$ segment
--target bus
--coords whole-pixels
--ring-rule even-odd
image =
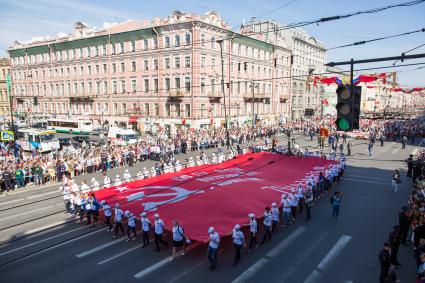
[[[91,121],[89,120],[81,120],[59,119],[49,119],[47,122],[47,128],[51,130],[54,130],[59,133],[83,134],[91,134],[93,130],[93,125]]]
[[[17,133],[16,139],[16,143],[21,146],[24,151],[31,151],[35,149],[42,153],[47,152],[54,150],[59,149],[59,143],[56,131],[49,130],[30,128],[26,128],[24,129],[19,129]]]

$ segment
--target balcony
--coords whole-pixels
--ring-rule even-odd
[[[181,101],[184,95],[183,92],[179,91],[169,91],[167,94],[168,99],[171,101]]]
[[[83,95],[81,96],[71,96],[69,97],[70,103],[79,103],[83,102],[85,103],[89,103],[94,101],[93,97],[87,95]]]
[[[243,96],[244,100],[247,101],[251,101],[253,100],[257,102],[262,102],[267,98],[271,98],[265,93],[253,93],[255,94],[249,93],[245,93]]]
[[[217,92],[208,92],[207,97],[208,95],[209,100],[212,102],[220,102],[221,97],[222,99],[222,94],[221,94]]]
[[[286,103],[289,99],[289,95],[285,94],[281,94],[279,98],[280,98],[280,102],[282,103]]]

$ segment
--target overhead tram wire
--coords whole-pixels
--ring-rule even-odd
[[[402,53],[403,57],[405,54],[418,49],[424,46],[425,46],[425,44],[422,44],[409,50]],[[400,60],[396,60],[393,64],[394,65]],[[425,31],[425,29],[422,30]]]
[[[294,0],[287,2],[277,7],[267,11],[267,12],[264,13],[256,17],[256,18],[260,18],[264,17],[264,16],[274,12],[290,5],[294,3],[300,1],[298,0]]]
[[[81,234],[59,242],[52,245],[19,257],[9,261],[0,264],[0,268],[15,262],[19,261],[37,254],[46,250],[50,250],[56,246],[61,245],[67,242],[89,234],[99,230],[104,229],[104,226],[100,226],[99,228],[93,229]],[[276,160],[270,161],[253,169],[249,170],[239,174],[235,173],[236,176],[226,179],[214,184],[215,185],[219,185],[230,180],[240,177],[249,173],[254,172],[265,167],[269,166],[282,160],[286,158],[286,156],[283,156]],[[158,206],[143,210],[142,212],[147,212],[151,210],[155,209],[161,206],[174,202],[179,199],[186,198],[186,197],[201,192],[199,191],[204,191],[214,185],[207,185],[197,190],[192,191],[188,194],[175,199],[170,200],[158,205]],[[6,243],[10,243],[14,241],[10,241]],[[122,221],[125,222],[127,221]]]
[[[318,24],[347,18],[359,15],[366,14],[371,14],[381,12],[390,9],[400,7],[408,7],[420,4],[425,2],[425,0],[415,0],[413,1],[405,2],[397,4],[384,6],[384,7],[375,8],[348,13],[340,15],[333,16],[327,17],[321,17],[323,18],[313,20],[300,22],[289,24],[280,28],[272,28],[261,32],[261,34],[265,33],[274,32],[296,28],[314,24]],[[244,37],[247,35],[238,34],[231,37],[223,38],[220,40],[227,40],[239,37]]]
[[[279,28],[275,28],[267,29],[259,33],[253,33],[258,34],[273,32],[301,27],[308,25],[321,23],[333,21],[346,18],[363,14],[371,14],[380,12],[386,10],[399,7],[408,7],[420,4],[425,2],[425,0],[416,0],[412,1],[371,9],[354,12],[341,15],[332,16],[328,17],[323,17],[319,19],[289,24],[283,27]],[[176,46],[164,47],[159,47],[146,50],[140,50],[132,53],[147,51],[159,51],[163,50],[172,51],[180,48],[186,46],[210,43],[212,42],[209,40],[205,40],[193,41],[191,36],[191,42],[188,44],[180,44],[177,48]],[[220,40],[228,40],[241,37],[246,37],[251,39],[258,40],[247,35],[241,34],[236,34],[236,32],[228,31],[227,33],[234,34],[231,36],[219,39]],[[229,53],[223,52],[224,55]],[[107,54],[110,55],[114,55],[114,54]],[[120,54],[115,54],[116,56]]]

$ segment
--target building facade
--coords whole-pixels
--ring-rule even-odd
[[[10,69],[9,60],[6,58],[1,58],[0,61],[0,123],[3,124],[9,121],[10,121],[10,110],[9,97],[7,92],[6,77],[7,74],[10,74]]]
[[[276,58],[289,58],[291,52],[288,48],[233,32],[215,11],[201,16],[174,11],[164,19],[156,18],[151,21],[130,21],[97,30],[90,29],[83,24],[77,23],[73,34],[62,37],[24,44],[15,42],[9,49],[13,85],[14,107],[28,115],[39,113],[49,114],[53,117],[64,117],[93,120],[96,125],[113,125],[125,127],[131,126],[142,131],[153,131],[161,127],[172,132],[181,127],[205,127],[223,125],[226,113],[230,124],[252,123],[253,109],[257,118],[265,122],[274,122],[280,117],[289,113],[289,60],[276,65]],[[221,46],[223,55],[224,96],[222,91]],[[224,38],[220,44],[216,41]]]
[[[325,71],[326,51],[324,44],[308,34],[305,30],[298,28],[288,28],[272,20],[260,21],[253,18],[246,24],[243,24],[241,29],[245,34],[262,35],[262,39],[267,42],[288,48],[292,51],[292,58],[289,63],[291,67],[290,84],[290,119],[300,119],[306,117],[312,117],[322,115],[321,97],[325,95],[325,88],[320,85],[315,86],[308,81],[309,76],[316,74],[320,74]]]

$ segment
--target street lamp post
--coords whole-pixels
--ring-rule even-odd
[[[255,97],[254,99],[255,88],[258,88],[258,84],[253,82],[252,80],[250,86],[251,87],[252,95],[252,127],[254,130],[256,122],[255,119]]]
[[[228,149],[230,145],[228,127],[227,115],[226,106],[226,100],[224,82],[224,68],[223,49],[223,45],[224,41],[222,40],[217,40],[216,42],[220,45],[220,49],[221,67],[221,81],[222,93],[224,101],[224,111],[225,119],[226,139],[226,143]]]

